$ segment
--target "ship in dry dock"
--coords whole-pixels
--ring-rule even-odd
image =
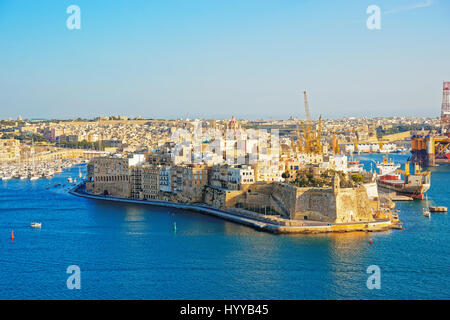
[[[376,166],[379,171],[377,178],[378,187],[394,191],[401,195],[403,195],[417,199],[424,199],[424,195],[430,187],[431,180],[430,179],[430,171],[423,171],[418,163],[414,165],[414,173],[410,173],[410,164],[408,160],[405,164],[405,170],[400,170],[400,164],[396,164],[388,159],[387,155],[382,162],[377,164]],[[401,178],[403,174],[404,179]]]

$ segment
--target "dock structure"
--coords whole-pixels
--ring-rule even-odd
[[[411,139],[412,139],[412,148],[411,152],[412,156],[412,162],[419,164],[423,166],[434,166],[438,163],[450,163],[450,137],[447,135],[437,135],[430,134],[426,135],[413,135]]]
[[[184,204],[158,200],[143,200],[93,194],[84,190],[81,184],[71,189],[69,193],[76,196],[97,200],[120,202],[172,208],[205,214],[233,222],[251,227],[257,230],[280,234],[306,234],[317,233],[340,232],[347,232],[364,231],[368,232],[383,231],[396,228],[399,225],[388,218],[376,219],[375,221],[340,223],[334,223],[315,221],[310,221],[283,219],[280,218],[271,220],[263,216],[257,218],[255,214],[249,215],[245,215],[245,210],[233,211],[227,211],[201,204]]]
[[[440,134],[431,134],[431,132],[427,134],[413,135],[411,139],[412,145],[412,149],[411,151],[413,163],[417,163],[423,166],[434,166],[439,163],[450,163],[450,81],[445,81],[443,84],[443,93],[440,123]]]
[[[389,197],[392,199],[390,200],[395,201],[410,201],[415,200],[411,197],[400,195],[393,195]]]
[[[404,195],[398,193],[394,191],[387,190],[383,188],[378,188],[378,192],[381,200],[392,202],[393,206],[391,206],[391,209],[395,208],[395,203],[392,201],[412,201],[415,199],[414,198]]]

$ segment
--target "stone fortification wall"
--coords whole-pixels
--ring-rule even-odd
[[[373,215],[377,206],[376,201],[370,200],[363,185],[355,188],[339,188],[338,183],[332,188],[299,188],[294,186],[281,183],[274,183],[271,195],[277,204],[283,208],[281,215],[288,215],[292,219],[321,221],[338,223],[368,221],[373,221]]]

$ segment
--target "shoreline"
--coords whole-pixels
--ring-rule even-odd
[[[256,230],[278,234],[311,234],[318,233],[371,231],[369,232],[384,231],[394,228],[393,223],[388,219],[381,219],[376,221],[366,222],[357,222],[341,224],[331,223],[323,223],[311,221],[311,225],[293,226],[284,225],[266,222],[227,211],[222,210],[205,205],[183,204],[159,200],[145,200],[124,198],[109,196],[98,195],[79,190],[83,184],[79,184],[68,191],[70,195],[97,200],[110,201],[139,204],[161,207],[174,208],[208,215],[250,227]]]

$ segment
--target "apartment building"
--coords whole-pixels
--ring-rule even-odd
[[[172,192],[172,184],[171,171],[171,167],[169,166],[165,166],[165,165],[160,167],[159,174],[160,175],[159,182],[159,190],[163,192]]]
[[[87,167],[87,177],[86,190],[98,194],[119,196],[120,197],[131,197],[130,171],[127,158],[108,157],[106,158],[95,158],[90,161]]]
[[[160,187],[160,171],[161,167],[153,165],[142,165],[141,187],[142,191],[141,198],[146,199],[156,200],[160,199],[159,195]]]
[[[243,185],[253,184],[255,181],[254,169],[249,166],[245,165],[239,165],[241,166],[229,167],[228,170],[228,189],[233,190],[241,190]]]
[[[15,139],[0,139],[0,162],[14,161],[15,160],[19,159],[20,155],[20,141]]]
[[[177,195],[178,201],[189,203],[194,202],[198,202],[202,201],[203,191],[204,186],[208,184],[208,170],[206,165],[200,164],[189,164],[191,165],[180,166],[176,166],[176,179],[174,179],[174,191]]]
[[[251,166],[245,165],[216,165],[211,168],[209,176],[210,178],[209,184],[212,186],[230,190],[241,190],[243,185],[252,184],[255,182],[255,175],[254,170]]]

